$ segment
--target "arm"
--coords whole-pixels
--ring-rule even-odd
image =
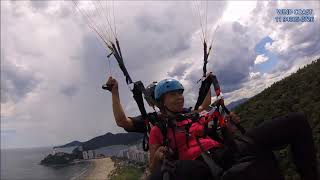
[[[111,92],[112,94],[112,103],[113,113],[115,118],[116,124],[120,127],[127,129],[133,129],[133,123],[132,119],[128,118],[125,113],[121,104],[119,95],[118,84],[116,80],[111,77],[108,78],[107,84],[111,86],[112,88]]]
[[[231,118],[233,122],[238,124],[239,122],[240,124],[240,117],[233,112],[230,112],[230,114],[226,116],[227,124],[227,128],[231,135],[232,133],[232,135],[235,134],[236,130],[237,130],[236,126],[232,123],[231,122]]]

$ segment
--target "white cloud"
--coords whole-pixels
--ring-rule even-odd
[[[319,11],[315,10],[315,9],[319,9],[320,4],[316,1],[301,2],[293,1],[276,1],[262,2],[258,1],[255,9],[251,13],[249,17],[243,24],[252,30],[252,36],[258,35],[269,36],[274,41],[271,43],[267,43],[265,46],[266,50],[273,54],[277,59],[277,64],[273,67],[273,71],[268,74],[261,75],[255,78],[251,78],[242,84],[242,88],[227,94],[227,98],[231,101],[239,99],[243,97],[250,97],[261,91],[268,86],[268,85],[285,77],[296,71],[298,68],[303,66],[320,57],[320,35],[319,37],[320,28],[319,21],[312,23],[279,23],[275,22],[276,10],[278,8],[310,8],[314,9],[314,16],[319,16]],[[256,60],[266,60],[261,56],[256,58]],[[254,75],[252,71],[249,75],[250,76]]]
[[[257,55],[255,60],[254,63],[255,64],[261,64],[267,61],[268,61],[269,58],[264,54],[260,54],[262,55]]]
[[[268,42],[265,44],[265,49],[268,51],[272,51],[272,48],[275,46],[272,46],[272,43]]]
[[[242,19],[246,20],[246,19],[251,12],[256,6],[257,1],[228,1],[228,4],[226,9],[224,12],[222,19],[222,21],[232,21],[230,22],[237,21],[241,21]]]
[[[250,77],[251,79],[255,79],[259,77],[260,77],[261,73],[259,72],[250,72]]]

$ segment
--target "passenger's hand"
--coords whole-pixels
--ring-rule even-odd
[[[106,84],[107,86],[111,88],[111,93],[118,93],[118,83],[116,79],[115,79],[111,76],[110,76],[107,81]]]
[[[226,116],[226,118],[228,121],[232,121],[231,120],[237,124],[240,123],[240,117],[233,112],[230,112],[230,114]]]
[[[168,151],[167,147],[163,146],[160,146],[155,153],[155,159],[159,160],[163,160],[164,159],[166,154]]]
[[[237,128],[236,128],[235,124],[239,124],[240,122],[240,117],[235,114],[234,112],[230,112],[230,114],[226,116],[227,123],[227,127],[231,133],[234,133],[235,132]]]

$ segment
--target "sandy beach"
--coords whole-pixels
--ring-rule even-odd
[[[84,174],[79,175],[80,177],[75,179],[94,180],[107,180],[110,173],[115,168],[114,163],[111,159],[112,158],[103,158],[99,159],[93,159],[88,161],[92,162],[92,167],[88,169],[88,171],[82,173]]]

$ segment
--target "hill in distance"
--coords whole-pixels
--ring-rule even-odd
[[[53,148],[63,148],[67,147],[78,146],[82,145],[84,151],[85,150],[90,150],[113,145],[124,145],[133,143],[139,140],[143,137],[143,134],[139,133],[131,133],[133,132],[127,133],[122,133],[114,134],[109,132],[103,135],[99,136],[98,136],[89,140],[84,142],[74,141],[71,142],[61,146],[57,146]]]
[[[238,106],[239,106],[245,102],[249,100],[249,98],[243,98],[235,101],[233,101],[227,105],[225,106],[229,109],[232,110]]]

